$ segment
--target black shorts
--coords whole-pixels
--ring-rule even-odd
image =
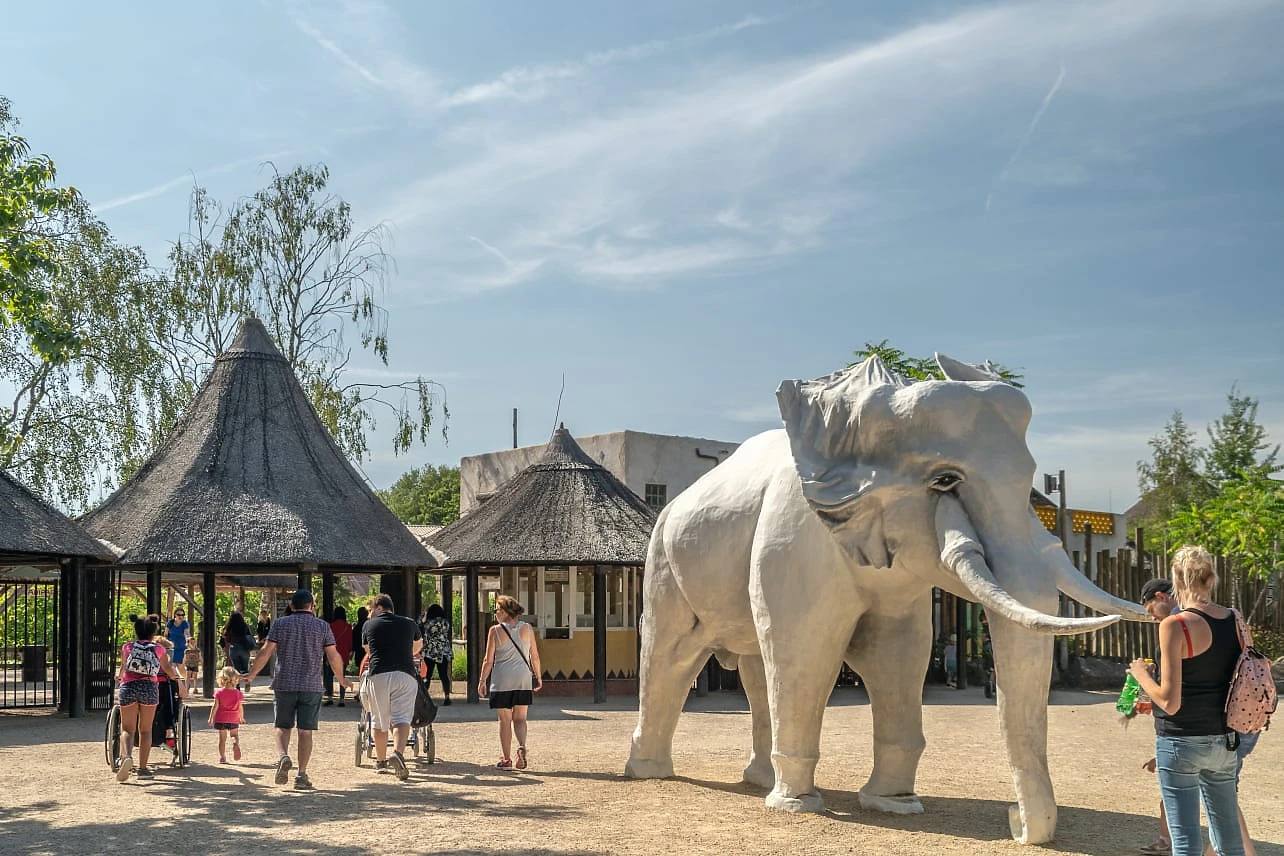
[[[516,706],[527,706],[533,703],[533,690],[510,691],[490,692],[489,697],[489,708],[494,709],[511,709]]]
[[[214,725],[215,729],[219,731],[231,731],[239,729],[239,723],[216,722]]]

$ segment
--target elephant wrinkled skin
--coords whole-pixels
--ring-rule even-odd
[[[1056,807],[1046,759],[1046,703],[1052,659],[1052,634],[1084,633],[1120,619],[1147,620],[1145,612],[1096,588],[1074,569],[1028,507],[1034,464],[1024,441],[1031,410],[1025,395],[981,368],[937,356],[948,380],[906,383],[874,358],[814,382],[786,381],[776,393],[786,428],[757,435],[662,510],[651,540],[646,564],[639,716],[625,773],[637,777],[670,777],[672,736],[690,684],[710,653],[738,668],[751,708],[752,749],[744,780],[770,789],[767,805],[790,811],[821,811],[823,804],[814,782],[825,705],[844,659],[860,674],[868,690],[873,721],[873,770],[858,795],[865,808],[904,813],[922,812],[914,781],[924,745],[921,688],[931,656],[931,590],[936,586],[986,606],[994,643],[1000,720],[1018,801],[1009,814],[1013,837],[1024,843],[1046,843],[1055,833]],[[1105,615],[1080,620],[1055,616],[1058,589]]]

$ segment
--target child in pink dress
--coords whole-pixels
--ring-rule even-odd
[[[229,666],[222,669],[218,676],[219,689],[215,691],[213,704],[210,711],[209,723],[215,727],[219,736],[219,763],[227,763],[226,752],[226,742],[230,732],[233,744],[233,758],[237,761],[241,760],[242,755],[239,743],[239,725],[245,722],[243,708],[244,694],[238,687],[242,677],[234,667]]]

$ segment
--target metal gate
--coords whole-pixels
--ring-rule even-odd
[[[0,709],[56,706],[59,701],[59,586],[56,580],[20,581],[0,580]]]
[[[120,602],[120,572],[94,571],[87,574],[84,594],[88,653],[88,678],[86,688],[86,710],[110,710],[113,702],[113,684],[117,662],[117,650],[114,643]]]

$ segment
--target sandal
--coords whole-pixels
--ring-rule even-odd
[[[1138,848],[1138,852],[1145,854],[1151,854],[1151,856],[1168,856],[1171,852],[1171,842],[1163,837],[1159,837],[1154,841]]]
[[[517,750],[517,760],[515,766],[516,769],[523,770],[527,768],[527,754],[524,746],[519,746]]]
[[[513,768],[513,764],[511,760],[507,758],[501,758],[499,762],[495,766],[499,769],[509,770]]]

